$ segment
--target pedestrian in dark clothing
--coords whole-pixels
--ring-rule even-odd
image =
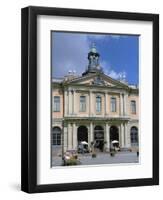
[[[137,151],[137,158],[139,155],[139,151]]]

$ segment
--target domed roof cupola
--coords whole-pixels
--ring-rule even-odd
[[[99,59],[100,55],[97,51],[94,43],[93,43],[91,48],[88,54],[88,59],[89,63],[88,64],[88,69],[82,74],[85,75],[89,73],[94,73],[98,72],[103,73],[103,71],[99,63]]]

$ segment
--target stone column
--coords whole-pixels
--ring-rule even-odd
[[[119,124],[118,128],[119,136],[119,145],[121,145],[121,129]]]
[[[91,117],[92,113],[92,91],[90,91],[89,96],[89,114]]]
[[[124,148],[124,126],[122,122],[120,126],[121,134],[121,147]]]
[[[68,130],[65,124],[64,126],[64,145],[63,143],[64,147],[64,152],[67,150],[68,146],[67,141],[68,143],[67,138],[68,140],[67,136],[68,134]]]
[[[105,129],[105,139],[107,143],[106,144],[106,150],[109,151],[110,151],[110,136],[109,129],[110,131],[110,127],[106,122]]]
[[[67,90],[67,115],[69,115],[69,90]]]
[[[124,137],[125,135],[124,139],[125,137],[125,141],[124,144],[125,142],[125,147],[128,147],[128,142],[127,129],[127,124],[125,122],[124,127]]]
[[[120,93],[119,105],[119,109],[120,113],[119,111],[120,115],[121,117],[123,114],[123,107],[122,102],[123,104],[122,99],[122,93]]]
[[[72,113],[72,90],[69,90],[68,93],[69,94],[68,97],[69,97],[68,100],[69,111],[69,115],[73,114]]]
[[[123,109],[124,107],[123,115],[126,116],[127,114],[127,94],[124,94],[123,99]]]
[[[72,103],[73,107],[73,114],[76,114],[76,104],[77,106],[76,99],[76,92],[77,91],[73,90],[73,99]]]
[[[64,116],[67,116],[68,112],[66,111],[68,111],[67,107],[68,103],[68,97],[67,99],[68,95],[68,92],[65,88],[64,93],[64,103],[63,101],[64,109]]]
[[[71,150],[72,148],[72,127],[70,123],[68,123],[68,149]]]
[[[108,104],[108,95],[106,91],[105,93],[105,115],[108,115],[108,109],[109,111]]]
[[[77,132],[76,125],[77,124],[73,123],[73,149],[77,150]]]
[[[121,92],[120,95],[120,115],[123,116],[123,96]]]
[[[90,142],[93,142],[94,141],[93,132],[93,124],[94,123],[90,122]]]

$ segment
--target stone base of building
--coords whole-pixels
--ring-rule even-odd
[[[133,126],[134,127],[138,130],[138,121],[132,121],[118,120],[113,121],[99,120],[100,119],[94,120],[73,120],[75,121],[69,120],[65,121],[63,125],[61,118],[60,120],[56,121],[53,122],[53,127],[55,131],[57,126],[57,134],[59,134],[59,129],[60,131],[61,137],[61,144],[59,145],[63,144],[65,149],[61,150],[65,152],[68,150],[77,150],[78,148],[78,144],[82,141],[84,141],[88,143],[89,148],[91,148],[92,144],[97,143],[95,144],[99,143],[99,152],[101,148],[101,142],[103,143],[104,147],[104,152],[110,152],[110,149],[112,145],[112,141],[117,140],[120,148],[121,148],[121,151],[138,151],[138,147],[136,146],[132,146],[131,130]],[[52,130],[52,135],[56,133],[54,132]],[[53,139],[53,135],[52,136]]]

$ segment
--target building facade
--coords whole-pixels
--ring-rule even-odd
[[[125,80],[115,80],[104,73],[99,61],[100,56],[95,47],[92,47],[88,55],[88,61],[89,61],[87,69],[80,77],[71,72],[62,79],[52,79],[52,129],[51,134],[52,142],[52,146],[61,150],[63,146],[64,151],[73,149],[77,151],[78,144],[82,141],[86,141],[90,146],[94,143],[97,149],[104,151],[109,151],[113,140],[117,140],[121,149],[124,149],[138,147],[139,141],[139,91],[138,87],[129,85]]]

